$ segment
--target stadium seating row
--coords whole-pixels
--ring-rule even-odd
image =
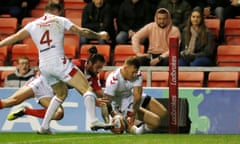
[[[225,25],[224,27],[225,31],[224,36],[225,34],[225,40],[226,44],[233,45],[239,45],[240,43],[240,27],[239,22],[240,24],[240,19],[228,19],[225,21]],[[0,25],[1,37],[5,35],[8,35],[16,32],[17,30],[17,19],[13,17],[1,17],[0,20]],[[219,35],[220,31],[220,20],[218,19],[205,19],[205,23],[207,27],[211,30],[215,38],[215,40],[218,40]],[[67,17],[72,20],[76,24],[81,26],[81,10],[83,9],[66,9],[65,12],[66,13],[65,17]],[[30,21],[31,21],[37,17],[42,16],[42,14],[43,12],[40,13],[40,12],[37,14],[32,14],[32,17],[30,18],[24,18],[21,25],[23,26]],[[31,12],[34,13],[36,12],[34,11],[39,11],[42,9],[35,9]]]
[[[237,88],[238,86],[239,76],[240,78],[239,72],[209,72],[207,83],[207,87],[233,88]],[[194,72],[180,71],[178,77],[178,86],[181,87],[204,87],[204,72]],[[160,71],[153,71],[151,74],[151,87],[168,87],[168,72],[164,71],[158,72]],[[103,72],[99,73],[99,78],[103,87],[104,87],[104,84],[107,77],[111,71],[101,71]],[[0,86],[2,87],[4,84],[4,80],[7,75],[14,72],[15,71],[3,71],[1,72],[0,73]],[[147,79],[146,72],[142,71],[143,77],[143,86],[147,86],[146,83]]]
[[[99,53],[103,54],[105,58],[106,62],[106,65],[111,65],[112,62],[115,66],[123,64],[123,62],[127,57],[135,55],[132,49],[132,45],[116,45],[115,48],[113,58],[112,60],[111,55],[111,46],[108,44],[104,44],[100,45],[95,45],[97,48]],[[10,52],[10,65],[12,66],[16,66],[16,61],[18,57],[23,55],[27,56],[30,60],[32,66],[37,66],[38,64],[38,52],[36,47],[34,43],[29,38],[28,42],[24,41],[24,43],[12,45]],[[90,44],[86,44],[81,46],[80,51],[78,51],[78,49],[76,45],[70,41],[66,43],[65,43],[64,47],[66,54],[67,57],[71,59],[76,59],[81,58],[85,59],[89,56],[88,49],[94,45]],[[6,46],[1,48],[0,49],[0,66],[4,66],[6,62],[8,59],[8,47]],[[145,51],[144,50],[144,46],[142,44],[141,48],[141,52]],[[66,38],[65,41],[69,41]]]
[[[22,44],[14,44],[11,48],[11,50],[9,50],[8,46],[7,46],[0,48],[0,66],[4,66],[10,54],[10,65],[14,66],[16,65],[15,61],[19,56],[24,55],[28,57],[31,61],[32,66],[37,66],[38,62],[38,54],[37,49],[35,45],[32,41],[31,39],[25,39]],[[111,46],[108,44],[97,44],[95,45],[97,48],[99,53],[102,53],[105,57],[107,63],[105,64],[110,65],[118,66],[123,64],[123,62],[127,57],[135,55],[130,44],[120,44],[115,46],[113,53],[113,55],[111,55]],[[219,45],[217,49],[216,65],[219,66],[240,66],[240,46],[234,45]],[[78,40],[75,39],[70,37],[64,38],[65,44],[64,46],[66,54],[70,59],[84,58],[87,58],[88,54],[88,49],[93,46],[93,44],[86,44],[81,46],[80,51],[78,48]],[[144,47],[142,44],[141,48],[141,52],[144,52]]]

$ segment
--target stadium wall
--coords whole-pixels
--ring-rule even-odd
[[[240,89],[225,89],[221,88],[217,89],[207,88],[179,88],[179,98],[187,98],[189,105],[189,116],[192,122],[191,127],[190,134],[240,134]],[[82,98],[75,90],[70,90],[68,98],[65,101],[63,105],[65,111],[65,115],[63,119],[59,121],[51,121],[51,128],[56,132],[86,132],[91,130],[88,127],[89,124],[87,123],[88,119],[86,115],[85,109]],[[29,116],[25,116],[16,120],[12,121],[5,120],[8,113],[23,105],[30,107],[37,108],[42,108],[35,101],[34,99],[29,99],[20,105],[10,108],[0,110],[0,132],[29,132],[36,131],[40,126],[42,120],[34,117]],[[144,92],[156,98],[168,98],[168,88],[145,88]],[[6,89],[2,88],[0,91],[1,94],[0,98],[3,99],[11,95],[16,89]],[[100,119],[101,119],[100,109],[97,107],[97,112]]]

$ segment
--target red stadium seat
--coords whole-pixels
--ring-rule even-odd
[[[67,9],[83,9],[86,5],[87,3],[82,0],[64,0],[64,8]]]
[[[0,66],[4,66],[6,61],[7,61],[7,58],[8,46],[3,46],[5,47],[1,47],[0,50]]]
[[[219,47],[218,45],[217,52],[217,57],[216,61],[218,66],[240,66],[240,47],[237,45],[220,45]]]
[[[120,45],[116,45],[114,51],[113,61],[113,65],[117,66],[122,65],[125,59],[130,56],[135,56],[135,53],[133,52],[132,45],[128,44],[118,44]],[[142,44],[140,52],[141,50],[142,54],[144,51],[144,47]]]
[[[65,9],[65,13],[64,11],[65,15],[65,17],[70,18],[82,18],[82,14],[83,10],[81,9]]]
[[[208,78],[208,84],[207,82],[208,87],[220,87],[237,88],[238,86],[238,81],[239,73],[237,72],[210,72]]]
[[[169,76],[168,72],[162,71],[161,72],[157,71],[153,71],[152,73],[151,84],[152,87],[168,87],[168,76]]]
[[[38,66],[38,51],[35,47],[31,47],[27,44],[14,44],[12,48],[11,59],[11,63],[13,66],[17,65],[17,59],[21,56],[27,56],[29,58],[31,66]]]
[[[34,21],[36,18],[37,17],[26,17],[22,19],[21,27],[24,27],[25,26],[30,22]]]
[[[17,31],[17,22],[18,22],[17,18],[13,17],[1,17],[0,20],[0,40],[5,38],[10,35],[13,34]]]
[[[239,45],[240,43],[240,19],[226,19],[224,28],[225,30],[225,34],[224,32],[225,38],[225,43],[228,45]]]
[[[205,72],[194,72],[180,71],[178,74],[178,86],[181,87],[203,87],[204,73]]]
[[[6,77],[10,74],[14,73],[16,71],[3,71],[1,72],[0,83],[0,87],[4,87],[4,82]]]
[[[77,49],[75,45],[74,44],[72,45],[64,45],[65,54],[69,59],[73,59],[76,58],[76,49]]]
[[[220,19],[204,19],[205,23],[205,24],[207,27],[212,33],[215,38],[215,40],[218,40],[220,31]]]

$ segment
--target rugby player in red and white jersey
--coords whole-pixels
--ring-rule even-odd
[[[42,74],[46,79],[49,84],[52,88],[54,92],[55,96],[52,98],[38,133],[43,134],[51,134],[50,130],[49,125],[53,116],[55,112],[65,99],[67,96],[68,90],[67,85],[74,87],[82,96],[83,94],[84,103],[89,114],[90,124],[91,122],[91,128],[106,127],[112,127],[112,126],[99,121],[95,112],[95,99],[94,101],[95,94],[94,94],[91,86],[89,85],[87,80],[82,72],[65,57],[64,46],[64,31],[67,30],[77,35],[82,35],[89,38],[109,40],[109,36],[107,32],[101,32],[97,33],[91,30],[84,28],[82,28],[72,23],[69,19],[59,16],[63,9],[59,4],[49,2],[46,6],[44,15],[34,21],[27,24],[24,28],[20,29],[17,33],[10,36],[0,42],[0,47],[12,44],[25,38],[31,36],[38,49],[39,53],[39,68]]]
[[[104,92],[106,96],[108,96],[112,102],[113,111],[122,112],[128,123],[128,132],[135,134],[141,134],[152,130],[158,127],[161,123],[161,119],[165,117],[167,113],[167,109],[160,103],[155,99],[149,96],[142,92],[143,91],[142,86],[142,77],[140,69],[139,71],[140,63],[138,57],[130,57],[124,61],[124,65],[109,74],[107,78]],[[136,126],[139,121],[144,123],[139,127]]]

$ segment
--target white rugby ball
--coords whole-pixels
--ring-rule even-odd
[[[111,124],[115,126],[113,127],[115,128],[111,129],[112,132],[116,134],[120,134],[124,133],[125,127],[125,122],[122,114],[116,114],[112,119]]]

